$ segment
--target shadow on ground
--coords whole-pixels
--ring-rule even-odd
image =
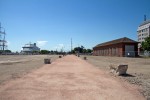
[[[129,74],[124,74],[120,76],[127,77],[136,77],[136,76]]]

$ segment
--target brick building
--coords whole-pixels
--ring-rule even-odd
[[[138,42],[137,42],[126,37],[124,37],[119,39],[118,39],[103,43],[99,44],[93,48],[93,55],[98,56],[111,56],[126,57],[128,56],[133,57],[138,56]]]

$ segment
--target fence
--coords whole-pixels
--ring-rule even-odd
[[[114,51],[116,52],[112,51],[114,52],[110,51],[106,50],[107,51],[103,50],[105,51],[96,50],[98,51],[93,52],[93,55],[98,56],[116,56],[121,57],[119,56],[126,57],[139,57],[137,56],[146,57],[150,57],[150,51],[144,51],[146,52],[142,51],[141,52],[135,51]]]
[[[139,51],[139,56],[150,57],[150,51],[141,51],[140,53]]]

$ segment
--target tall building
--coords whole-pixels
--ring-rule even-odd
[[[150,20],[146,20],[146,16],[144,19],[144,22],[140,24],[137,30],[138,40],[139,43],[138,46],[139,51],[141,47],[141,43],[146,40],[145,39],[145,38],[150,36]]]
[[[26,45],[21,48],[23,48],[22,52],[25,53],[33,53],[35,51],[39,52],[40,50],[40,48],[36,46],[36,43],[32,44],[30,43],[28,44],[24,44]]]

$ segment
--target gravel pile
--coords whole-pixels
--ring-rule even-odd
[[[141,88],[143,89],[139,90],[144,96],[147,100],[150,100],[150,76],[149,75],[141,74],[143,73],[138,74],[134,73],[134,74],[131,75],[133,76],[129,76],[125,77],[119,76],[119,78],[125,79],[127,81],[132,84],[133,84],[143,87]]]

